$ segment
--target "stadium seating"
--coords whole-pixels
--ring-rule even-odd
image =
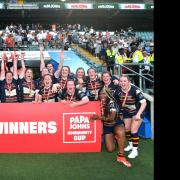
[[[141,32],[137,31],[139,32],[134,32],[136,33],[136,37],[139,37],[143,39],[141,40],[148,41],[152,41],[154,38],[154,33],[152,32],[147,31],[149,32]]]

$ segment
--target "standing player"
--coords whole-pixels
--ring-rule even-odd
[[[0,88],[1,102],[4,103],[16,103],[20,101],[19,97],[18,82],[17,64],[17,57],[15,53],[13,55],[13,72],[9,71],[5,71],[5,56],[3,53],[2,56],[1,70],[0,79]]]
[[[129,144],[125,149],[125,151],[129,151],[132,150],[130,154],[127,156],[130,158],[134,158],[138,156],[138,147],[139,143],[138,130],[142,122],[142,116],[141,118],[142,113],[145,109],[147,102],[146,104],[146,100],[143,95],[141,91],[135,87],[136,86],[131,85],[129,77],[125,75],[122,75],[120,78],[120,88],[118,89],[117,90],[114,95],[115,99],[118,100],[122,108],[123,119],[125,124],[126,133],[127,139],[128,137]]]
[[[87,72],[88,76],[88,78],[86,82],[86,88],[88,95],[89,100],[92,101],[98,101],[98,94],[99,90],[103,87],[102,81],[97,77],[96,70],[92,68],[89,68]]]
[[[21,56],[21,65],[22,67],[20,72],[19,73],[19,81],[20,95],[22,102],[31,102],[35,101],[35,95],[37,92],[37,87],[35,81],[33,79],[33,70],[30,68],[26,69],[24,61],[24,55],[25,55],[22,51]]]
[[[47,74],[43,76],[43,85],[40,89],[37,95],[36,94],[35,102],[57,102],[57,94],[52,91],[52,76],[49,74]]]
[[[80,67],[78,69],[77,67],[75,81],[76,88],[84,92],[86,92],[86,81],[87,77],[85,76],[85,72],[84,68]]]

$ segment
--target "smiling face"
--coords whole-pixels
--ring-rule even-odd
[[[44,85],[44,86],[48,88],[51,87],[52,83],[52,79],[50,74],[49,76],[48,74],[44,76],[44,81],[43,79]]]
[[[102,78],[102,80],[106,86],[107,85],[111,82],[111,77],[109,73],[103,73]]]
[[[53,65],[49,63],[48,65],[47,63],[47,69],[48,69],[50,74],[53,74],[54,69]]]
[[[100,94],[99,92],[99,97],[100,101],[104,104],[107,100],[108,98],[106,94],[105,94],[103,90],[101,90]]]
[[[25,79],[28,80],[32,80],[33,78],[33,71],[31,69],[27,69],[25,73]]]
[[[76,77],[79,79],[82,79],[85,75],[84,69],[83,68],[79,68],[81,69],[78,69],[76,73]]]
[[[96,73],[94,69],[89,69],[88,71],[88,75],[91,80],[94,80],[96,77]]]
[[[9,73],[6,73],[5,79],[7,84],[11,84],[13,80],[13,74],[11,72],[7,72]]]
[[[67,67],[63,67],[62,70],[61,74],[63,78],[67,78],[70,72],[69,73],[69,68]]]
[[[121,88],[126,91],[126,89],[127,91],[130,85],[130,80],[128,79],[129,78],[124,76],[119,78],[121,79],[119,80]]]
[[[75,90],[75,86],[74,81],[71,81],[71,80],[67,82],[67,91],[69,94],[73,94]]]

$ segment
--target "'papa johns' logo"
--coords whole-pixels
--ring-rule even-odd
[[[87,112],[85,113],[63,113],[63,143],[92,143],[96,142],[96,121],[91,121],[89,120],[92,115],[96,113],[94,112]]]

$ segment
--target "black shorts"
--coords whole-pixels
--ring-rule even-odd
[[[123,119],[130,118],[131,118],[137,114],[137,112],[129,113],[129,112],[124,110],[122,113],[123,117]],[[142,114],[141,113],[141,118],[143,118]]]
[[[131,118],[138,113],[136,112],[131,113],[129,112],[124,110],[122,111],[123,119],[127,118]]]
[[[120,120],[117,120],[115,124],[111,126],[109,126],[103,125],[103,132],[104,136],[106,134],[113,134],[114,132],[114,128],[118,125],[123,125],[121,124],[125,125],[124,124],[123,120],[119,119]]]

